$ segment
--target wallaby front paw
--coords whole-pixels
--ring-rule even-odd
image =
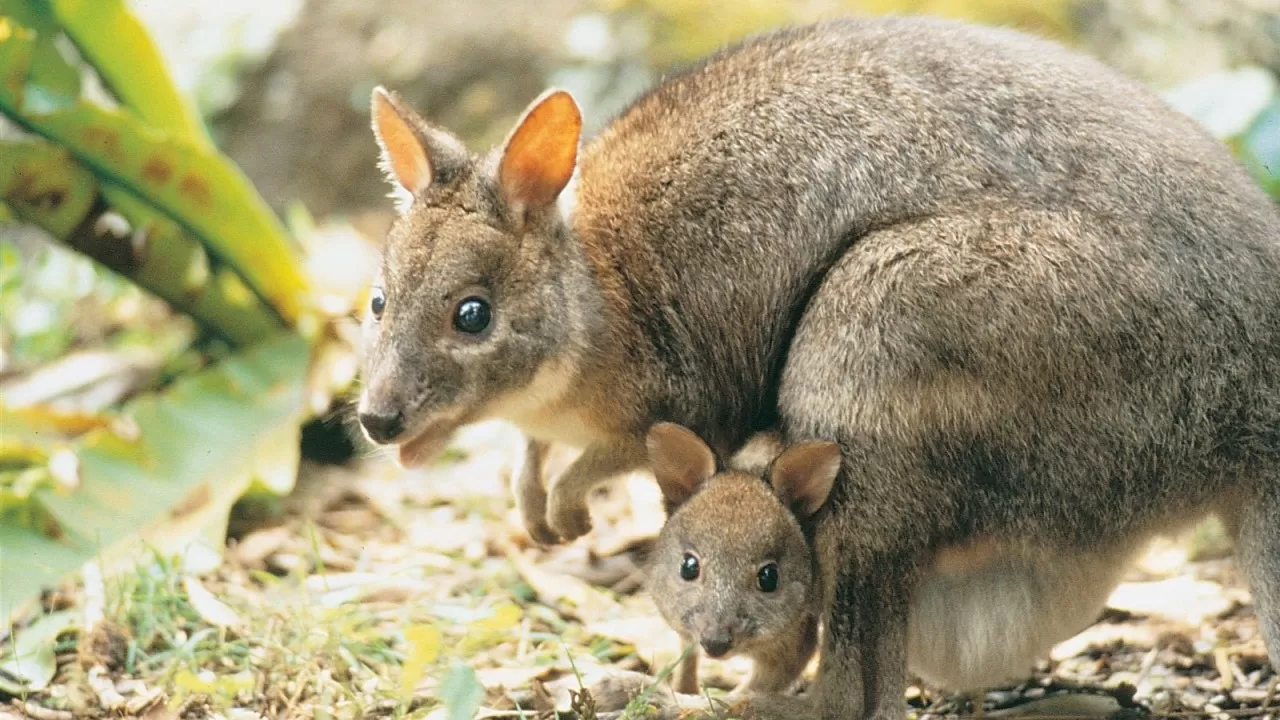
[[[592,526],[588,508],[582,503],[559,503],[553,493],[549,504],[548,521],[550,528],[565,542],[569,542],[585,535],[591,530]]]

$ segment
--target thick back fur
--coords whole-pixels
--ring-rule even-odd
[[[1110,263],[1117,274],[1131,275],[1134,261],[1174,268],[1176,254],[1194,255],[1196,239],[1232,238],[1235,247],[1214,245],[1217,266],[1233,276],[1273,262],[1275,212],[1215,141],[1149,93],[1094,62],[1019,34],[922,19],[840,21],[757,37],[668,80],[623,113],[585,152],[575,225],[602,277],[622,274],[612,291],[621,313],[638,321],[644,368],[652,368],[667,404],[655,413],[679,418],[705,437],[731,444],[743,438],[716,435],[760,429],[773,412],[774,387],[796,320],[818,278],[843,251],[877,229],[970,211],[977,215],[1009,206],[1053,208],[1096,234],[1097,247],[1057,247],[1081,264]],[[1133,291],[1105,294],[1117,314],[1158,277],[1138,277]],[[1023,282],[1069,303],[1059,288],[1025,277]],[[1207,268],[1178,268],[1192,280]]]

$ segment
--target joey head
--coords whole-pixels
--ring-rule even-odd
[[[825,442],[801,443],[785,449],[768,467],[765,477],[732,470],[717,473],[715,453],[695,434],[680,425],[659,422],[647,435],[651,464],[669,512],[648,564],[648,585],[660,613],[685,640],[715,658],[742,654],[753,659],[753,670],[738,691],[781,692],[793,685],[816,648],[819,582],[806,531],[812,530],[812,518],[824,503],[840,464],[839,447]],[[676,681],[677,692],[696,693],[697,648],[687,653]]]

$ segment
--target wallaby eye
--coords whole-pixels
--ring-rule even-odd
[[[767,593],[771,593],[777,590],[779,579],[779,570],[777,564],[771,562],[760,568],[757,574],[757,585],[760,590]]]
[[[372,314],[375,319],[379,319],[384,311],[386,303],[384,292],[381,287],[374,287],[371,292],[370,307]]]
[[[692,581],[697,579],[700,574],[700,564],[698,558],[694,555],[690,553],[686,553],[683,557],[680,568],[680,577],[687,581]]]
[[[454,328],[461,333],[473,335],[479,334],[488,329],[491,321],[491,310],[487,301],[479,297],[468,297],[460,302],[456,308],[453,321]]]

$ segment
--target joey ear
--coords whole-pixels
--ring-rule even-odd
[[[690,430],[676,423],[656,423],[648,432],[647,444],[652,470],[669,507],[675,507],[687,501],[705,481],[715,474],[716,463],[714,454],[704,441]]]
[[[810,441],[796,444],[786,449],[773,463],[769,472],[771,484],[784,503],[802,517],[806,518],[815,514],[826,501],[841,467],[842,455],[839,447],[836,443],[821,441]]]
[[[398,205],[403,213],[416,194],[441,178],[455,173],[467,164],[470,155],[462,143],[444,131],[433,129],[394,93],[378,85],[373,91],[371,101],[372,128],[381,151],[380,165],[397,190]]]
[[[576,165],[582,125],[581,111],[569,92],[553,89],[543,94],[531,104],[504,144],[498,169],[498,180],[505,200],[519,215],[526,210],[547,207],[554,203],[572,177]]]

